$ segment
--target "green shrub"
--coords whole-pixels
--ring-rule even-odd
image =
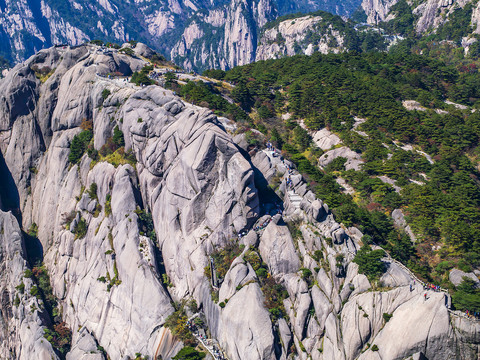
[[[271,315],[272,321],[276,321],[279,318],[286,316],[286,312],[282,301],[288,298],[288,294],[287,290],[272,277],[267,278],[262,280],[262,290],[265,299],[264,303],[266,307],[269,311]]]
[[[259,255],[256,251],[252,250],[248,250],[245,254],[244,256],[244,260],[248,262],[252,267],[255,271],[259,270],[262,264],[262,261]]]
[[[194,322],[197,326],[201,328],[205,326],[204,320],[200,317],[197,316],[194,320]]]
[[[186,346],[179,351],[178,354],[173,357],[172,356],[172,360],[202,360],[207,355],[203,352],[200,352],[189,346]]]
[[[123,133],[119,128],[117,125],[114,129],[113,136],[113,141],[117,148],[122,147],[125,145],[124,137]]]
[[[27,232],[29,236],[36,238],[37,237],[38,227],[36,223],[32,223],[30,227]]]
[[[178,309],[167,318],[165,322],[165,326],[169,328],[174,336],[178,337],[186,346],[196,346],[196,341],[187,326],[187,322],[188,318],[184,311],[184,307],[182,304]]]
[[[344,165],[347,160],[346,158],[342,157],[337,157],[326,166],[325,169],[327,172],[334,171],[341,171],[345,170],[345,169]]]
[[[322,257],[323,254],[321,250],[315,250],[312,256],[313,259],[318,262]]]
[[[480,289],[476,288],[476,283],[471,279],[467,277],[464,277],[462,283],[457,286],[455,291],[452,296],[452,301],[455,308],[463,311],[468,310],[471,312],[480,312]]]
[[[210,70],[206,70],[203,72],[203,76],[209,77],[214,79],[221,80],[225,77],[226,72],[220,69],[208,69]]]
[[[104,89],[102,92],[102,99],[105,100],[109,97],[107,96],[110,96],[111,93],[109,89]]]
[[[188,307],[191,312],[196,313],[198,312],[198,305],[195,299],[191,299],[188,304]]]
[[[18,293],[23,294],[25,289],[25,285],[22,281],[17,287],[16,285],[16,289],[20,292]]]
[[[379,349],[377,345],[375,344],[373,344],[371,348],[372,351],[375,352],[379,351]]]
[[[55,348],[64,356],[67,354],[71,346],[72,334],[71,330],[68,328],[64,322],[53,325],[53,329],[47,328],[44,329],[44,336],[52,345]]]
[[[139,72],[134,72],[131,78],[131,83],[135,83],[137,86],[144,85],[146,86],[154,84],[154,81],[149,78],[147,73],[151,70],[150,67],[145,67]]]
[[[24,277],[27,278],[31,278],[33,277],[33,273],[30,269],[26,269],[24,272]]]
[[[383,318],[386,324],[391,318],[392,318],[393,314],[385,313],[383,313]]]
[[[90,187],[87,193],[88,193],[89,197],[93,200],[93,199],[97,199],[97,190],[98,188],[96,183],[94,181],[90,186]]]
[[[70,163],[75,164],[79,161],[85,152],[89,143],[93,136],[93,132],[89,130],[85,130],[73,137],[70,147],[70,152],[68,158]]]
[[[220,302],[219,305],[222,309],[223,308],[226,306],[225,302]]]
[[[213,259],[217,276],[219,279],[223,279],[228,271],[231,265],[235,258],[241,254],[242,249],[239,244],[235,241],[230,241],[224,248],[216,250],[210,254]]]
[[[312,275],[312,273],[309,269],[305,268],[301,268],[300,271],[301,273],[301,277],[305,280],[309,279]]]
[[[327,237],[326,239],[325,237],[325,242],[326,242],[328,246],[333,247],[333,241],[331,237]]]
[[[120,52],[133,57],[134,55],[135,57],[135,53],[133,49],[126,47],[127,48],[123,48],[118,51]]]
[[[80,239],[86,236],[88,230],[88,226],[86,222],[83,218],[80,218],[80,219],[74,231],[75,237],[75,239]]]
[[[335,257],[336,261],[336,265],[337,267],[341,267],[343,266],[344,256],[343,254],[339,254]]]
[[[37,297],[41,297],[40,296],[39,288],[36,286],[32,286],[30,290],[30,295]]]
[[[152,214],[138,207],[135,211],[138,217],[138,224],[141,232],[142,232],[147,236],[154,242],[156,241],[156,236]]]
[[[372,251],[369,245],[364,245],[357,253],[353,261],[359,266],[359,272],[366,275],[370,281],[374,280],[378,280],[385,271],[385,264],[381,260],[385,255],[384,251],[379,249]]]
[[[107,194],[106,196],[105,209],[105,216],[109,216],[110,215],[112,211],[111,206],[111,194]]]
[[[268,275],[268,271],[264,268],[259,268],[256,272],[257,277],[262,278],[266,278]]]

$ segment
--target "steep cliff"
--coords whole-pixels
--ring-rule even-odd
[[[256,54],[256,60],[278,59],[282,57],[300,54],[310,55],[317,51],[324,54],[348,51],[359,51],[386,50],[388,46],[397,41],[397,37],[389,35],[381,29],[347,20],[335,15],[321,11],[304,15],[288,15],[266,24],[262,30]]]
[[[258,30],[277,15],[273,2],[269,0],[234,0],[228,5],[223,8],[213,10],[203,15],[188,25],[182,35],[181,39],[173,48],[170,55],[173,61],[188,70],[195,69],[218,68],[226,69],[239,65],[243,65],[254,61],[258,40]]]
[[[3,82],[2,113],[2,151],[19,195],[19,206],[26,229],[34,223],[44,249],[44,261],[50,273],[53,291],[61,306],[64,319],[74,331],[74,342],[81,338],[76,330],[85,327],[112,358],[131,356],[138,352],[153,356],[159,344],[165,319],[173,310],[170,301],[195,296],[201,304],[211,303],[208,281],[203,277],[207,250],[225,243],[233,234],[250,225],[257,215],[258,203],[251,168],[210,112],[181,102],[170,92],[158,87],[138,88],[119,80],[109,81],[99,75],[117,71],[127,74],[144,66],[144,61],[116,53],[105,55],[95,47],[83,46],[74,50],[52,49],[44,51],[12,70]],[[93,119],[95,146],[99,149],[110,138],[115,123],[123,130],[126,149],[132,152],[137,160],[134,167],[127,163],[114,165],[101,161],[96,164],[85,155],[78,164],[71,164],[68,157],[70,145],[86,119]],[[153,216],[157,239],[145,236],[140,227],[144,207]],[[35,75],[34,64],[41,67],[50,66],[55,72],[43,83]],[[162,261],[173,287],[167,292],[163,284],[159,265]],[[104,99],[101,92],[108,88],[112,95]],[[18,113],[20,103],[30,105]],[[246,348],[238,348],[241,358]],[[250,324],[252,329],[265,324]],[[226,344],[239,340],[228,338]],[[22,166],[13,165],[17,160]]]
[[[344,50],[344,35],[330,23],[324,22],[321,16],[307,16],[284,21],[274,28],[265,30],[260,40],[260,45],[257,49],[256,60],[266,60],[270,58],[277,58],[285,56],[291,56],[300,52],[305,54],[310,55],[315,51],[319,51],[323,53],[334,52],[338,52]]]

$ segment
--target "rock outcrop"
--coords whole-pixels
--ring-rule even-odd
[[[274,19],[277,14],[273,2],[269,0],[256,0],[252,1],[240,0],[234,0],[228,5],[214,9],[207,13],[199,15],[199,20],[193,20],[185,29],[180,39],[174,46],[170,54],[171,58],[187,70],[211,68],[218,68],[227,69],[239,65],[244,65],[254,61],[259,37],[259,29],[269,21]]]
[[[325,20],[320,16],[308,15],[310,16],[300,17],[283,21],[277,25],[264,31],[259,41],[260,45],[257,49],[255,61],[271,59],[275,59],[300,53],[310,55],[316,51],[323,53],[337,53],[345,50],[344,43],[345,34],[333,24]]]
[[[1,341],[0,352],[0,357],[6,359],[39,359],[44,360],[59,359],[50,343],[44,337],[44,330],[49,323],[48,315],[45,311],[43,301],[34,296],[32,289],[35,285],[31,278],[25,276],[25,271],[28,270],[25,242],[16,218],[10,213],[0,211],[0,293],[2,294],[0,312],[0,337]]]

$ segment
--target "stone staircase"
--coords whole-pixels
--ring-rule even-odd
[[[288,190],[289,201],[295,209],[300,209],[300,204],[302,200],[302,197],[294,192],[293,190]]]

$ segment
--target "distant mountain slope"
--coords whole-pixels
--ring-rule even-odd
[[[219,66],[224,63],[230,67],[254,58],[241,54],[251,46],[256,47],[256,30],[266,22],[280,15],[293,12],[307,12],[321,9],[330,11],[343,15],[349,15],[357,8],[360,2],[356,0],[337,5],[335,1],[330,0],[309,2],[303,1],[297,2],[290,0],[246,0],[242,1],[172,0],[74,0],[70,1],[52,0],[1,0],[0,5],[0,54],[10,60],[19,61],[25,59],[39,49],[60,43],[75,45],[97,38],[107,41],[122,42],[132,39],[144,41],[154,48],[168,55],[174,46],[178,49],[183,41],[188,44],[189,38],[184,31],[191,32],[196,29],[194,24],[202,24],[202,29],[190,36],[196,39],[205,34],[220,46],[210,60],[204,55],[212,50],[205,44],[204,52],[200,54],[201,62]],[[240,41],[240,37],[248,32],[248,39]],[[232,39],[238,35],[239,39]]]
[[[356,20],[374,24],[384,23],[385,27],[397,33],[403,34],[430,35],[435,34],[437,40],[451,40],[458,41],[465,37],[470,37],[476,34],[480,34],[480,29],[478,25],[480,21],[480,4],[478,1],[464,0],[460,1],[446,0],[424,0],[412,2],[404,0],[379,0],[364,1],[354,16]]]
[[[343,19],[339,16],[321,11],[305,15],[287,15],[267,24],[263,30],[256,53],[256,61],[279,58],[299,54],[305,54],[310,55],[316,51],[323,53],[336,53],[348,50],[367,51],[375,49],[382,50],[386,49],[389,39],[381,34],[379,29],[366,26],[359,27],[352,21]]]
[[[2,0],[0,4],[0,55],[13,62],[22,61],[39,49],[61,43],[77,45],[89,40],[98,39],[120,43],[133,39],[144,42],[177,62],[180,66],[198,71],[207,68],[218,68],[227,69],[261,59],[301,53],[309,53],[318,48],[324,51],[341,51],[342,47],[353,48],[341,44],[345,29],[354,25],[344,25],[339,17],[323,16],[320,24],[317,20],[301,21],[304,28],[297,26],[284,30],[292,33],[291,44],[277,44],[271,47],[275,31],[264,32],[260,29],[267,23],[284,15],[322,10],[344,16],[350,16],[355,21],[385,28],[385,32],[404,36],[432,35],[437,40],[450,40],[467,45],[475,41],[480,14],[479,4],[475,1],[465,0],[460,2],[427,0],[410,3],[404,0],[351,0],[340,3],[330,0],[293,1],[289,0],[223,0],[219,1],[195,0],[182,1],[174,0],[77,0],[73,1],[45,0],[40,2],[32,0]],[[259,45],[260,56],[256,54]],[[366,49],[373,44],[365,44]]]

